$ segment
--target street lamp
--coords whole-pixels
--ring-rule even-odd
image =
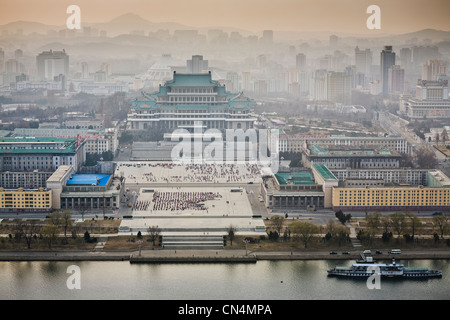
[[[139,245],[139,256],[141,256],[141,248],[142,240],[139,240],[137,241]]]
[[[246,253],[246,257],[248,255],[247,250],[247,245],[249,242],[249,240],[245,239],[242,241],[245,243]]]

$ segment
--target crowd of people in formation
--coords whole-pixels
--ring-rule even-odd
[[[230,182],[243,182],[257,178],[260,174],[260,167],[255,164],[247,164],[243,167],[235,164],[187,164],[184,169],[189,173],[185,178],[189,179],[192,182],[220,182],[219,180]]]
[[[217,198],[222,198],[221,194],[217,192],[158,192],[158,191],[153,194],[153,210],[175,211],[188,209],[193,210],[206,210],[209,208],[205,205],[205,201],[219,199]]]
[[[150,204],[150,201],[148,200],[138,200],[137,202],[136,200],[132,207],[132,210],[139,211],[143,211],[147,210]]]
[[[140,174],[130,173],[126,178],[130,181],[134,180],[138,183],[167,182],[168,183],[189,183],[193,182],[202,183],[239,182],[243,182],[254,181],[260,177],[260,166],[256,164],[248,164],[243,165],[231,164],[209,164],[205,163],[199,164],[194,163],[185,165],[181,164],[167,163],[148,163],[140,165],[138,169]],[[171,170],[177,167],[184,169],[182,174],[170,174],[171,172],[162,171],[162,173],[150,168],[158,168]]]

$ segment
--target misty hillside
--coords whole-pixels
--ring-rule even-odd
[[[171,22],[155,23],[143,18],[137,14],[131,13],[126,13],[104,23],[90,23],[86,22],[82,23],[82,30],[76,32],[83,33],[83,27],[90,27],[99,31],[106,31],[108,37],[114,37],[123,34],[129,34],[133,32],[143,32],[145,36],[150,32],[154,32],[158,30],[169,30],[172,34],[174,30],[197,30],[202,33],[206,33],[209,29],[220,29],[226,32],[237,31],[244,35],[251,34],[248,31],[235,28],[231,26],[212,26],[209,28],[198,28],[177,23]],[[7,30],[10,35],[17,34],[19,29],[24,35],[33,34],[47,34],[50,30],[59,31],[67,28],[64,26],[55,26],[29,21],[19,21],[6,24],[0,26],[0,32]],[[422,39],[429,39],[433,41],[450,41],[450,31],[446,31],[431,29],[425,29],[423,30],[397,35],[380,34],[370,37],[382,39],[388,37],[401,41],[417,38]],[[300,30],[274,30],[280,40],[295,39],[304,39],[312,35],[324,38],[331,34],[335,34],[332,29],[328,32],[321,31],[320,33],[307,32]],[[339,33],[338,37],[347,38],[361,37],[361,35]]]

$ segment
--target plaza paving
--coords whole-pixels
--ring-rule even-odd
[[[262,180],[259,166],[255,164],[178,164],[171,162],[119,162],[117,165],[115,175],[125,177],[125,184],[128,188],[133,189],[144,187],[153,186],[157,184],[164,184],[169,185],[174,184],[178,185],[207,184],[228,184],[233,185],[253,183],[260,183]]]
[[[141,188],[137,195],[135,203],[132,208],[133,219],[124,219],[121,225],[129,227],[131,232],[147,232],[148,227],[157,226],[162,229],[162,233],[166,235],[175,233],[186,234],[225,234],[231,225],[235,228],[237,233],[264,233],[264,223],[261,218],[254,218],[251,206],[245,188],[225,187],[157,187],[155,188]],[[194,196],[198,196],[196,207],[185,208],[183,205],[190,199],[197,199]],[[174,206],[166,199],[157,199],[162,194],[177,200],[178,206]],[[211,199],[203,200],[203,195],[211,195]]]
[[[236,229],[236,234],[248,234],[265,235],[265,226],[261,217],[255,217],[247,192],[249,183],[256,185],[261,181],[260,169],[257,165],[245,164],[204,164],[198,165],[192,164],[184,165],[167,162],[122,162],[117,165],[116,174],[125,178],[126,193],[132,205],[132,219],[123,219],[120,229],[122,233],[128,233],[147,232],[149,226],[158,226],[162,231],[162,235],[225,235],[231,226]]]

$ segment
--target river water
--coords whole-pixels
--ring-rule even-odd
[[[363,299],[388,300],[396,299],[405,300],[441,300],[450,298],[450,260],[436,260],[396,261],[411,266],[422,266],[443,270],[443,277],[438,279],[416,280],[397,280],[381,279],[379,289],[369,289],[365,279],[340,279],[327,276],[327,267],[332,267],[337,261],[259,261],[255,263],[219,263],[215,264],[201,263],[171,264],[131,264],[127,261],[118,262],[0,262],[0,299],[5,300],[77,299],[140,300],[146,299],[183,300],[298,300],[320,299],[333,300]],[[353,261],[340,261],[339,265],[349,265]],[[79,284],[79,288],[68,288],[75,284]],[[73,271],[69,267],[74,265],[77,270]]]

